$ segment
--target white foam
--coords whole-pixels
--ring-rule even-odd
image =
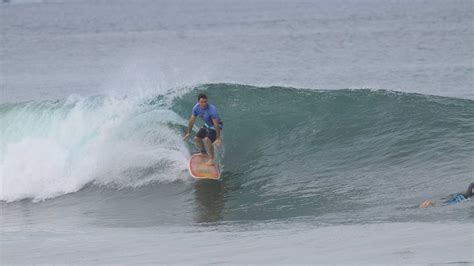
[[[1,115],[2,137],[0,148],[0,200],[13,201],[29,198],[41,200],[77,191],[90,182],[101,185],[112,185],[120,187],[133,187],[140,186],[153,182],[166,182],[186,177],[182,174],[185,170],[188,151],[179,135],[169,127],[168,123],[184,124],[175,113],[164,107],[158,111],[155,107],[144,107],[139,99],[103,97],[83,98],[74,96],[61,103],[34,103],[16,106]]]

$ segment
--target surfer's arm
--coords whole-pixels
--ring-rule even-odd
[[[187,135],[188,134],[192,133],[191,132],[196,119],[196,116],[192,115],[189,120],[188,123]]]
[[[422,202],[419,206],[419,208],[426,208],[432,206],[434,206],[434,202],[431,200],[426,200]]]
[[[190,136],[189,135],[191,132],[196,119],[196,116],[194,115],[192,115],[189,120],[188,122],[188,126],[185,136],[182,138],[186,139]]]

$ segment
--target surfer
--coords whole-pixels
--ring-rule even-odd
[[[217,112],[217,108],[213,105],[208,103],[207,96],[204,94],[198,94],[198,103],[196,103],[192,110],[192,113],[188,123],[188,128],[186,133],[183,138],[184,140],[188,139],[191,132],[194,124],[198,116],[202,118],[205,122],[202,128],[198,132],[194,138],[196,146],[201,153],[205,154],[206,150],[204,146],[203,139],[207,147],[207,151],[209,155],[208,165],[213,165],[215,159],[213,145],[211,144],[221,145],[221,131],[223,127],[223,124]]]
[[[456,194],[448,200],[443,203],[449,204],[452,204],[461,202],[466,200],[470,198],[474,195],[474,182],[472,182],[469,186],[466,192],[467,193],[458,193]],[[435,205],[433,201],[431,200],[425,200],[418,206],[421,208],[427,208],[427,207]]]

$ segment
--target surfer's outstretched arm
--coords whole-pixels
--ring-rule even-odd
[[[188,126],[185,136],[183,138],[185,141],[188,137],[189,139],[189,136],[191,132],[196,119],[196,116],[192,115],[189,120],[188,122]]]
[[[470,183],[470,184],[466,193],[459,193],[455,194],[448,200],[443,203],[447,204],[452,204],[462,202],[473,197],[474,193],[474,182]],[[435,204],[433,201],[429,200],[424,200],[419,206],[419,208],[426,208],[430,206],[434,206]]]
[[[434,202],[431,200],[424,200],[419,206],[419,208],[426,208],[430,206],[434,206]]]

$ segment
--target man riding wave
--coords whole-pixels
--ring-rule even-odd
[[[206,144],[207,152],[209,155],[208,165],[214,165],[215,156],[214,155],[213,142],[217,145],[221,145],[221,131],[223,127],[223,124],[217,112],[217,108],[213,105],[208,103],[206,94],[199,94],[198,99],[198,103],[196,103],[192,110],[192,114],[189,120],[188,125],[187,131],[183,139],[186,140],[189,136],[192,130],[194,124],[198,116],[202,118],[205,122],[202,128],[198,132],[194,138],[196,146],[201,153],[205,154],[206,152],[203,142],[203,139]]]

